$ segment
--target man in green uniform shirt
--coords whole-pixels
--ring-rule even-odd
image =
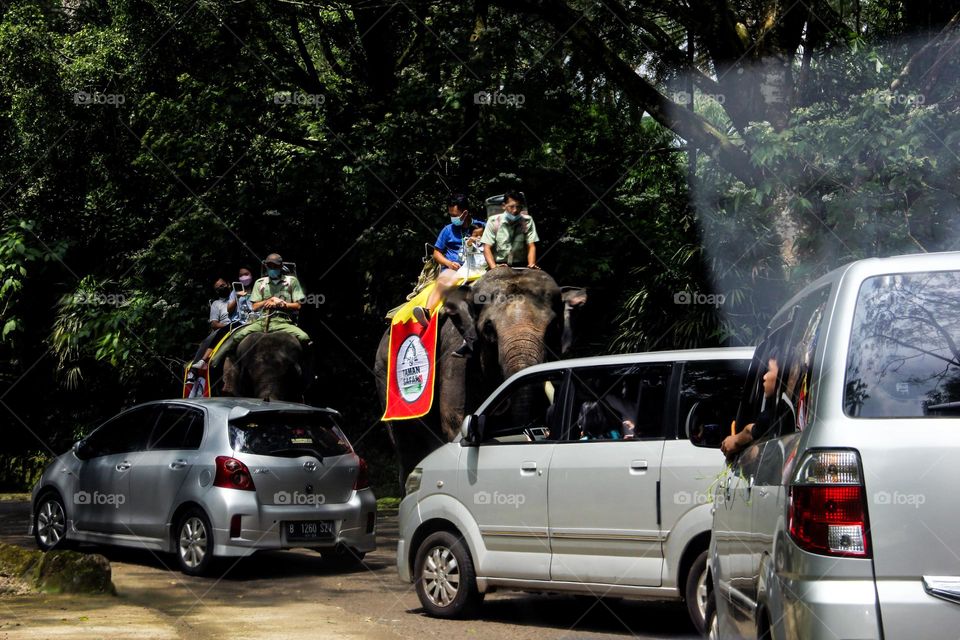
[[[247,336],[253,333],[266,331],[287,333],[297,338],[305,348],[311,341],[309,335],[297,326],[293,321],[305,299],[305,295],[298,279],[292,275],[284,275],[282,258],[279,254],[271,253],[264,262],[268,275],[259,279],[253,284],[250,299],[254,312],[260,312],[260,318],[236,330],[217,352],[211,361],[211,366],[217,366],[222,363],[223,357],[234,349]]]
[[[484,255],[489,269],[503,266],[537,268],[536,259],[536,244],[539,240],[533,218],[522,212],[525,205],[524,195],[519,192],[510,192],[504,195],[504,213],[492,216],[487,220],[481,240],[484,247]]]

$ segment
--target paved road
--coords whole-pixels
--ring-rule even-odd
[[[384,514],[378,527],[378,551],[367,555],[364,566],[348,572],[334,572],[323,565],[318,554],[307,550],[263,553],[222,568],[219,578],[191,578],[167,569],[172,559],[147,552],[89,546],[111,559],[120,604],[148,611],[166,631],[158,636],[193,638],[218,637],[270,637],[274,634],[248,633],[251,625],[277,633],[277,637],[450,638],[494,638],[498,640],[569,638],[695,638],[682,605],[584,597],[512,593],[491,594],[485,601],[480,619],[460,621],[435,620],[423,615],[413,589],[397,580],[395,565],[397,527],[395,515]],[[30,510],[26,503],[0,503],[0,541],[33,547],[32,539],[25,535]],[[58,628],[69,634],[72,619],[88,621],[103,599],[57,602],[56,625],[44,627],[40,636],[54,637]],[[122,608],[105,616],[115,620],[127,613]],[[16,611],[30,621],[25,609],[7,609],[11,614]],[[242,624],[244,633],[235,633]]]

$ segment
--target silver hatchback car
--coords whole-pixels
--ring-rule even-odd
[[[960,530],[957,512],[960,463],[960,252],[860,260],[832,272],[806,287],[777,313],[757,353],[738,419],[739,426],[752,425],[752,441],[740,453],[717,486],[709,561],[713,638],[927,638],[955,636],[960,625]],[[765,390],[760,377],[770,372]]]
[[[356,562],[375,547],[376,501],[368,483],[366,465],[337,426],[337,412],[298,404],[233,398],[163,401],[137,405],[106,422],[47,467],[33,491],[32,532],[40,549],[48,550],[66,541],[113,544],[174,553],[183,572],[194,575],[207,573],[216,557],[245,556],[259,550],[305,547],[319,550],[339,565]]]

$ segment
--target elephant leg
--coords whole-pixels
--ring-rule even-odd
[[[236,396],[238,393],[238,382],[239,368],[232,357],[226,357],[223,362],[223,384],[221,392],[223,396]]]
[[[427,455],[445,443],[430,425],[422,420],[405,420],[386,423],[389,435],[396,452],[399,466],[398,473],[399,484],[402,491],[408,475],[419,463]]]

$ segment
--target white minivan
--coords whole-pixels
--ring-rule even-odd
[[[643,353],[560,361],[531,367],[506,380],[464,423],[461,437],[428,455],[409,476],[399,518],[398,569],[403,580],[414,582],[424,609],[433,616],[452,617],[475,611],[485,594],[495,589],[585,593],[600,596],[686,600],[693,623],[702,631],[706,605],[705,569],[711,522],[709,495],[725,461],[719,451],[693,445],[729,432],[753,353],[752,347]]]

